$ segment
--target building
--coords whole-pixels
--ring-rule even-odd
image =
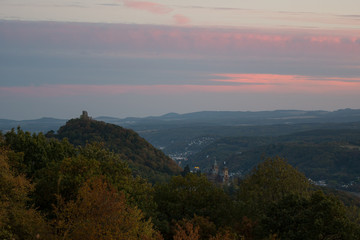
[[[82,115],[80,115],[80,119],[85,120],[92,120],[92,118],[88,116],[88,115],[87,111],[82,111]]]
[[[229,184],[229,171],[224,162],[224,166],[221,172],[219,169],[219,167],[216,160],[215,160],[213,165],[212,166],[212,167],[207,174],[207,177],[209,181],[214,183],[217,184],[225,184],[223,185]]]

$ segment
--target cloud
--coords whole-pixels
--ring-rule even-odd
[[[261,74],[239,74],[229,73],[227,74],[209,74],[210,78],[206,84],[175,84],[131,85],[114,84],[112,85],[96,85],[62,84],[35,86],[22,86],[0,87],[0,91],[1,95],[20,96],[45,97],[83,96],[105,96],[127,94],[156,95],[183,95],[189,93],[203,92],[204,93],[247,93],[252,92],[283,93],[334,93],[356,93],[360,91],[360,78],[330,77],[322,77],[299,75]]]
[[[360,91],[360,78],[344,77],[330,77],[316,76],[294,75],[268,74],[236,74],[230,73],[228,74],[211,74],[217,78],[213,78],[209,81],[218,82],[222,84],[227,83],[236,86],[248,85],[250,86],[249,90],[258,91],[289,92],[298,92],[300,91],[304,93],[320,93],[329,92],[336,93],[341,92],[346,93],[352,93]]]
[[[354,18],[360,20],[360,15],[339,15],[337,16],[349,18]]]
[[[142,85],[191,84],[200,86],[205,85],[224,85],[226,90],[231,85],[238,85],[235,89],[258,89],[254,85],[276,89],[274,85],[291,86],[283,82],[269,81],[270,75],[260,83],[259,81],[266,76],[257,75],[258,81],[235,83],[215,81],[204,83],[210,73],[263,73],[283,75],[304,76],[321,75],[345,77],[359,76],[360,48],[358,31],[339,32],[335,31],[281,31],[277,29],[239,29],[159,26],[151,25],[36,22],[27,22],[5,21],[0,24],[0,71],[2,75],[0,86],[15,86],[42,85],[51,81],[51,84],[98,84],[122,84],[122,89],[127,89],[124,85],[138,84]],[[304,82],[305,91],[311,90],[310,81]],[[314,81],[311,83],[320,86],[321,82]],[[215,79],[221,79],[221,76],[211,76]],[[201,89],[211,89],[214,87],[205,87]],[[232,80],[223,76],[223,80]],[[274,76],[281,80],[283,76]],[[354,84],[354,89],[360,89]],[[299,80],[304,81],[303,77]]]
[[[190,24],[190,20],[189,18],[185,16],[180,14],[177,14],[173,16],[173,18],[175,22],[176,25],[188,25]]]
[[[238,29],[178,27],[147,25],[115,24],[56,23],[52,22],[3,22],[0,27],[2,45],[0,48],[7,49],[11,44],[14,48],[41,49],[41,53],[47,49],[51,51],[71,51],[75,49],[82,52],[88,51],[94,53],[98,52],[115,55],[117,54],[136,55],[140,54],[144,56],[148,54],[163,57],[179,55],[183,57],[198,56],[206,57],[210,56],[218,58],[234,59],[254,57],[271,58],[284,57],[289,58],[293,57],[297,59],[301,58],[346,59],[350,61],[359,61],[360,51],[360,38],[357,31],[340,32],[334,31],[292,31],[286,32],[275,29]],[[179,25],[189,23],[180,16],[178,20]]]
[[[285,26],[290,26],[301,29],[308,28],[324,28],[325,26],[329,29],[341,26],[346,29],[351,28],[355,28],[359,25],[360,15],[340,15],[315,11],[316,12],[306,11],[283,11],[248,8],[226,7],[216,7],[194,6],[189,5],[187,6],[179,6],[177,7],[197,11],[207,12],[206,15],[217,16],[210,20],[212,26],[217,24],[220,26],[225,24],[214,21],[214,19],[222,19],[219,21],[226,21],[228,26],[238,26],[245,23],[255,26],[258,23],[263,26],[270,24],[274,27],[276,26],[282,28]],[[233,23],[224,19],[232,19]]]
[[[173,11],[173,9],[167,6],[161,4],[150,2],[142,1],[124,0],[123,2],[126,7],[142,10],[143,10],[156,14],[166,14],[172,11]]]
[[[182,94],[190,92],[219,92],[236,91],[236,89],[231,86],[198,85],[191,85],[187,84],[181,85],[165,85],[167,84],[159,85],[78,85],[55,85],[33,86],[2,87],[0,87],[0,92],[2,95],[17,96],[44,97],[53,97],[76,96],[92,96],[132,94],[153,95],[161,95]]]

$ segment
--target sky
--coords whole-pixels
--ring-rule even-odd
[[[226,0],[180,0],[139,1],[127,0],[0,0],[0,118],[18,120],[51,117],[67,119],[77,117],[86,109],[91,116],[134,117],[155,116],[172,112],[183,113],[208,110],[221,111],[254,111],[284,109],[319,110],[335,110],[343,108],[360,109],[360,0],[305,0],[301,1],[281,0]]]

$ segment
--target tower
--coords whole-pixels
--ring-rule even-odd
[[[229,179],[229,175],[228,168],[225,166],[223,170],[223,183],[228,183]]]
[[[217,164],[216,158],[212,167],[212,172],[214,175],[218,175],[219,171],[219,166]]]
[[[80,119],[86,120],[90,120],[91,119],[88,115],[87,111],[82,111],[82,115],[80,115]]]

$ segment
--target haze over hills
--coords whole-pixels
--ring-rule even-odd
[[[259,111],[254,112],[250,111],[207,111],[188,113],[184,114],[170,113],[160,116],[153,116],[141,118],[130,117],[122,119],[108,116],[101,116],[93,119],[111,123],[139,131],[148,129],[153,127],[158,128],[173,128],[175,124],[178,127],[198,124],[200,126],[221,126],[262,125],[285,124],[312,123],[328,123],[351,122],[360,121],[360,109],[341,109],[336,111],[313,111],[291,110]],[[25,130],[33,132],[46,132],[52,130],[56,131],[61,126],[66,123],[67,119],[44,118],[29,120],[23,120],[19,121],[6,119],[0,119],[0,130],[7,131],[18,126]]]
[[[143,118],[130,118],[120,119],[105,117],[95,118],[100,120],[124,126],[133,126],[137,127],[143,125],[155,125],[160,123],[164,124],[164,127],[174,124],[178,124],[182,125],[191,124],[221,125],[225,126],[244,125],[256,125],[279,124],[313,123],[338,122],[345,122],[360,121],[360,110],[350,109],[342,109],[335,111],[313,111],[291,110],[259,111],[254,112],[250,111],[205,111],[182,114],[170,113],[160,116],[155,116]]]
[[[342,109],[333,112],[323,111],[280,110],[274,111],[248,112],[208,111],[183,114],[171,113],[160,116],[155,116],[143,118],[128,118],[122,119],[111,117],[98,117],[93,119],[103,122],[86,126],[71,119],[65,126],[61,128],[56,136],[60,138],[68,137],[74,144],[83,145],[87,141],[96,141],[105,142],[108,148],[114,150],[119,139],[110,134],[113,130],[121,134],[125,131],[122,127],[133,129],[129,135],[133,136],[136,132],[154,146],[175,160],[184,168],[188,163],[191,167],[199,166],[203,171],[207,171],[213,163],[215,158],[221,163],[226,162],[230,172],[240,172],[245,173],[261,161],[263,155],[268,156],[280,155],[288,159],[291,164],[298,167],[314,180],[324,180],[332,182],[335,186],[345,185],[356,180],[359,163],[356,159],[359,155],[360,143],[360,110],[352,109]],[[52,130],[56,131],[60,126],[65,124],[67,120],[46,118],[36,120],[18,121],[0,120],[0,129],[6,131],[19,125],[24,130],[35,132]],[[163,166],[157,165],[153,167],[163,172]],[[138,171],[150,172],[141,166]],[[136,149],[136,141],[135,145],[129,148]],[[154,154],[159,150],[151,150]]]
[[[4,132],[11,130],[12,128],[16,128],[19,126],[24,130],[32,132],[46,132],[52,130],[56,130],[61,126],[65,124],[67,120],[65,119],[61,119],[42,117],[44,118],[29,120],[19,120],[21,121],[5,119],[0,119],[0,130]]]

